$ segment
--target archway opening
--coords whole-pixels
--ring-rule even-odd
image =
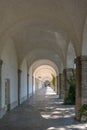
[[[51,87],[55,87],[55,82],[53,85],[53,81],[54,79],[52,78],[56,77],[56,72],[55,71],[51,66],[47,65],[43,65],[39,66],[39,67],[35,69],[34,74],[33,73],[34,79],[38,82],[34,82],[35,87],[37,90],[37,88],[50,86]]]
[[[57,84],[58,85],[57,75],[59,74],[58,70],[58,66],[57,68],[56,64],[49,60],[45,59],[43,60],[39,60],[33,63],[29,70],[29,76],[31,80],[32,78],[32,81],[30,85],[28,86],[30,86],[32,91],[31,92],[31,93],[35,93],[35,91],[36,91],[42,88],[42,87],[46,87],[48,86],[52,88],[53,88],[53,89],[57,94],[58,88]]]

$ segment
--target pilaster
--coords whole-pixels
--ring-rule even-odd
[[[32,96],[34,93],[34,77],[32,75]]]
[[[61,92],[62,87],[61,80],[62,80],[61,77],[62,79],[62,75],[63,74],[59,73],[59,88],[60,92],[59,96],[61,99],[62,91]]]
[[[18,71],[18,105],[20,105],[21,95],[21,74],[22,72],[19,68]]]
[[[66,69],[63,70],[64,82],[64,101],[66,99],[67,95],[67,83],[66,85],[67,81]]]
[[[2,107],[2,66],[3,62],[4,61],[0,60],[0,111]]]
[[[60,95],[59,83],[59,76],[56,76],[56,80],[57,84],[56,83],[57,89],[57,94]]]
[[[29,99],[29,74],[27,74],[27,99]]]
[[[80,110],[83,104],[87,104],[87,56],[80,56],[75,59],[76,67],[76,119],[79,120],[80,118]]]

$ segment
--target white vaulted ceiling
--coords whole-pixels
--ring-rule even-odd
[[[43,65],[39,67],[34,71],[34,74],[35,78],[36,78],[44,82],[47,80],[51,82],[53,78],[52,76],[53,74],[56,78],[57,75],[55,71],[51,66],[47,65]]]
[[[60,63],[61,67],[65,62],[65,59],[67,51],[67,47],[69,42],[72,41],[74,47],[77,51],[77,55],[80,55],[82,40],[82,35],[86,16],[87,10],[87,0],[0,0],[0,38],[3,39],[5,38],[2,38],[6,35],[12,39],[15,45],[17,51],[19,63],[21,63],[24,58],[26,58],[28,62],[29,65],[33,63],[35,60],[42,59],[47,59],[51,60],[57,64],[58,66]],[[0,43],[1,46],[3,44],[1,43]]]

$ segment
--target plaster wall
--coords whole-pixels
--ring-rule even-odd
[[[24,60],[21,67],[22,72],[21,75],[21,103],[27,99],[27,65],[26,60]]]
[[[13,41],[9,38],[10,39],[6,39],[8,40],[4,42],[6,42],[5,45],[4,49],[3,50],[1,56],[2,61],[3,59],[2,72],[2,108],[6,107],[5,106],[5,83],[6,79],[9,79],[10,83],[10,109],[14,108],[18,103],[18,76],[17,69],[18,71],[17,57],[15,47]]]

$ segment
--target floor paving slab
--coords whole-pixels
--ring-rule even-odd
[[[78,122],[75,119],[74,121],[75,114],[75,110],[74,107],[76,106],[64,105],[63,104],[63,100],[58,98],[58,95],[49,87],[45,87],[36,92],[31,98],[22,104],[18,107],[17,107],[11,111],[6,113],[6,115],[1,119],[0,120],[0,130],[87,130],[87,123],[83,122],[84,123]]]

